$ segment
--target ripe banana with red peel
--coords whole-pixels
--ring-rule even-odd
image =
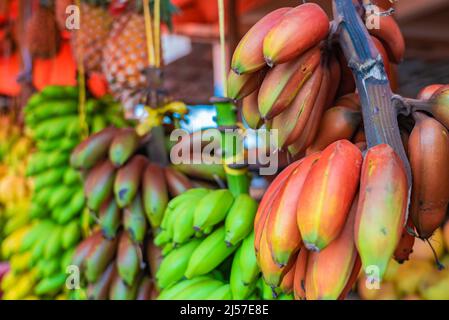
[[[428,100],[432,97],[434,93],[442,87],[445,86],[442,84],[431,84],[433,85],[429,85],[420,90],[420,91],[417,96],[417,99]]]
[[[327,36],[329,29],[329,21],[326,13],[317,4],[311,3],[307,3],[298,6],[287,12],[281,19],[267,34],[263,42],[263,52],[265,60],[269,66],[286,62],[300,55],[309,49],[315,46]]]
[[[304,133],[288,147],[288,151],[293,157],[300,156],[313,141],[317,133],[319,124],[324,111],[328,106],[329,101],[334,99],[335,92],[335,88],[331,82],[336,76],[334,61],[332,65],[325,68],[324,69],[322,81],[311,113],[304,128]]]
[[[263,122],[259,112],[258,104],[258,100],[259,90],[256,90],[248,96],[242,100],[242,116],[248,126],[252,129],[258,129],[262,126]]]
[[[414,116],[416,122],[408,140],[408,150],[413,180],[410,208],[410,214],[418,234],[422,238],[429,238],[433,233],[444,221],[449,200],[449,168],[446,163],[449,163],[449,133],[438,121],[421,113],[415,113]]]
[[[144,156],[140,155],[136,155],[129,160],[125,165],[118,170],[115,178],[114,185],[114,192],[116,201],[119,207],[123,208],[131,204],[139,189],[140,189],[142,173],[144,169],[148,163],[148,159]]]
[[[409,260],[409,255],[413,252],[413,248],[415,240],[415,236],[410,233],[414,231],[414,227],[411,215],[409,215],[406,226],[403,228],[400,240],[395,250],[394,254],[394,258],[397,262],[402,263],[405,261]]]
[[[175,197],[183,193],[187,190],[193,188],[193,186],[189,179],[185,175],[170,167],[164,167],[163,169],[168,191],[171,197]]]
[[[449,129],[449,85],[444,85],[435,91],[430,100],[432,104],[431,112],[433,116],[447,128]]]
[[[310,147],[306,150],[306,154],[310,154],[316,152],[321,151],[333,142],[344,139],[351,140],[358,128],[362,120],[362,114],[358,111],[354,111],[348,108],[336,106],[327,110],[324,114],[318,129],[318,134]]]
[[[335,102],[335,106],[343,106],[351,109],[356,111],[360,111],[361,110],[361,106],[360,99],[358,93],[349,93],[338,98]]]
[[[269,71],[265,77],[260,87],[258,99],[258,105],[261,117],[265,119],[271,119],[283,112],[293,101],[301,89],[313,73],[319,64],[321,59],[321,49],[318,47],[314,47],[297,58],[280,65],[276,66]]]
[[[379,20],[379,28],[372,28],[368,29],[369,33],[374,36],[381,40],[389,56],[389,60],[398,65],[403,59],[405,51],[405,41],[401,31],[395,19],[390,15],[377,15],[373,18]]]
[[[260,247],[260,242],[263,230],[267,219],[271,210],[274,201],[278,195],[283,185],[290,175],[300,163],[300,161],[296,161],[290,165],[277,175],[275,179],[271,183],[265,192],[264,196],[261,201],[258,208],[254,221],[254,225],[255,239],[254,243],[256,254],[258,254]]]
[[[305,84],[291,104],[284,112],[273,118],[271,129],[278,130],[278,139],[277,144],[278,148],[285,148],[297,140],[303,132],[314,106],[321,85],[323,74],[323,67],[319,66],[315,71],[311,77]]]
[[[263,53],[263,45],[264,39],[267,34],[281,19],[285,14],[293,8],[286,7],[288,8],[281,8],[273,11],[262,18],[246,33],[237,46],[232,57],[231,67],[234,72],[238,74],[242,74],[256,71],[261,69],[266,65]]]
[[[295,263],[291,264],[289,269],[285,274],[279,286],[279,287],[284,294],[288,294],[292,293],[293,289],[294,282],[294,278],[296,265],[296,261],[297,257],[294,257],[294,259]]]
[[[249,95],[259,88],[264,78],[266,73],[266,69],[262,69],[253,73],[237,74],[231,69],[228,74],[227,81],[227,90],[228,97],[234,100],[239,100]]]
[[[357,205],[357,196],[353,202],[352,207],[340,235],[325,248],[319,252],[313,252],[309,253],[307,265],[306,288],[306,294],[307,300],[337,300],[341,295],[351,277],[358,255],[354,240],[354,224]]]
[[[89,169],[96,165],[100,161],[107,157],[110,145],[115,135],[119,131],[114,127],[109,127],[97,133],[92,135],[87,139],[80,143],[73,151],[70,158],[70,164],[73,168],[78,169]]]
[[[144,170],[142,181],[142,191],[144,211],[148,220],[153,228],[157,227],[161,224],[168,201],[167,183],[162,168],[155,164],[149,163]]]
[[[357,256],[357,258],[355,262],[354,267],[346,285],[346,286],[339,297],[338,300],[344,300],[347,296],[354,286],[354,285],[359,277],[360,272],[361,268],[361,260],[359,256]]]
[[[87,199],[87,207],[92,210],[96,212],[100,209],[101,204],[112,195],[113,191],[113,187],[116,174],[116,171],[113,165],[109,160],[105,160],[92,168],[89,172],[87,176],[84,188],[84,192]]]
[[[367,272],[375,267],[381,280],[398,243],[404,226],[409,194],[406,173],[402,161],[391,147],[385,143],[370,148],[365,155],[361,174],[359,199],[355,225],[355,242],[362,261],[363,269]]]
[[[355,84],[355,80],[353,74],[345,57],[341,49],[337,46],[335,50],[337,59],[339,63],[341,70],[341,80],[338,87],[337,94],[338,97],[346,95],[354,92],[356,88]],[[336,103],[335,105],[341,105]]]
[[[133,128],[123,128],[118,131],[113,139],[109,148],[109,157],[112,164],[117,168],[125,164],[135,152],[139,146],[140,139],[136,132]]]
[[[298,197],[292,195],[299,195],[303,188],[307,176],[314,163],[319,159],[320,155],[317,153],[300,161],[301,162],[291,174],[280,192],[277,196],[267,221],[267,240],[269,244],[272,256],[275,263],[281,267],[286,266],[293,256],[298,251],[302,244],[301,237],[296,221],[296,214],[298,203]]]
[[[309,253],[306,248],[302,248],[300,251],[296,260],[295,269],[294,281],[293,286],[294,296],[296,300],[305,300],[306,298],[305,285],[306,287],[306,273],[307,269],[308,257]]]
[[[319,159],[314,165],[307,176],[304,186],[299,196],[297,212],[297,220],[300,231],[305,247],[312,251],[320,251],[327,247],[333,240],[337,238],[343,228],[348,215],[359,184],[360,170],[362,163],[362,155],[359,149],[347,140],[341,140],[332,144],[323,150]],[[342,185],[346,187],[341,188]]]

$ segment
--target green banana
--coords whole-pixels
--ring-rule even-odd
[[[204,300],[208,298],[211,294],[217,290],[222,286],[223,286],[223,282],[213,279],[206,279],[196,283],[188,287],[184,290],[180,292],[171,299],[174,300]]]
[[[116,262],[117,268],[118,273],[124,282],[129,286],[133,285],[139,272],[141,268],[141,256],[142,256],[139,246],[132,242],[129,234],[126,232],[122,232],[118,244],[118,249]]]
[[[159,296],[158,296],[157,300],[171,300],[176,296],[183,292],[183,291],[196,284],[199,283],[212,280],[213,279],[209,276],[201,276],[190,279],[189,279],[181,281],[161,291]]]
[[[55,295],[60,291],[66,280],[67,276],[64,271],[63,273],[57,274],[51,277],[42,279],[36,286],[34,290],[35,294],[39,296],[48,295]]]
[[[20,248],[21,253],[22,252],[29,251],[38,240],[42,238],[47,236],[49,230],[54,226],[53,222],[52,222],[48,220],[42,220],[38,222],[37,222],[33,227],[25,236],[22,241]]]
[[[110,161],[107,160],[96,165],[89,173],[86,180],[85,185],[84,191],[87,198],[87,207],[97,213],[101,205],[104,201],[112,195],[115,176],[116,174],[114,167]]]
[[[225,228],[226,232],[225,241],[233,246],[243,239],[250,233],[253,228],[255,215],[256,215],[258,205],[256,201],[247,194],[241,194],[236,197],[234,202],[226,217],[225,224]]]
[[[98,223],[104,235],[107,239],[111,239],[115,237],[121,224],[121,212],[116,203],[114,198],[110,198],[110,199],[104,202],[101,207],[99,212]]]
[[[123,128],[118,131],[111,143],[109,150],[109,158],[113,165],[117,167],[120,167],[125,164],[128,160],[135,152],[139,146],[140,140],[137,134],[133,128]]]
[[[52,152],[51,152],[46,159],[47,167],[50,168],[58,167],[67,165],[69,159],[69,155],[65,152],[62,152],[57,150]]]
[[[133,241],[138,243],[142,243],[145,237],[147,229],[146,217],[145,216],[142,204],[142,199],[140,195],[141,194],[137,194],[129,207],[126,207],[123,212],[123,219],[124,229],[128,231]]]
[[[85,273],[87,281],[92,283],[97,281],[115,255],[117,246],[117,239],[108,240],[102,236],[98,236],[94,238],[88,253],[85,259]]]
[[[115,178],[114,185],[114,192],[116,201],[119,207],[123,208],[131,204],[139,189],[141,182],[141,177],[145,167],[148,162],[147,158],[141,155],[136,155],[129,160],[125,165],[118,170]]]
[[[206,274],[211,271],[216,267],[235,251],[236,246],[227,246],[224,240],[225,236],[225,231],[224,227],[220,227],[220,228],[211,233],[195,250],[191,255],[185,275],[189,279],[190,279],[196,276]]]
[[[232,298],[231,286],[229,284],[225,284],[212,293],[207,299],[210,300],[231,300]]]
[[[198,246],[202,241],[198,239],[194,239],[183,245],[178,248],[172,250],[162,261],[156,274],[157,282],[160,288],[167,288],[183,278],[190,258],[193,252]]]
[[[163,169],[156,165],[151,163],[146,166],[143,176],[142,188],[144,203],[144,207],[146,215],[153,228],[160,226],[168,201],[168,195],[166,182]]]
[[[234,199],[232,193],[227,189],[223,189],[221,190],[216,190],[211,192],[202,198],[199,202],[195,210],[194,217],[194,226],[195,230],[199,231],[215,225],[224,220],[228,211],[232,205]]]
[[[57,222],[62,225],[64,225],[71,220],[78,214],[83,210],[85,202],[84,193],[82,189],[80,189],[72,198],[69,203],[67,207],[62,207],[60,212],[57,213]]]
[[[114,127],[110,127],[92,135],[77,146],[73,151],[70,157],[70,163],[73,168],[78,169],[89,169],[93,167],[100,161],[106,158],[108,155],[109,148],[114,137],[118,130]]]
[[[253,230],[250,235],[244,239],[239,249],[240,253],[240,257],[239,261],[240,263],[241,277],[242,281],[246,286],[256,281],[260,273],[260,269],[257,263],[255,248],[254,249],[255,234]]]
[[[51,233],[49,234],[47,240],[46,238],[46,243],[44,253],[44,258],[46,259],[50,259],[58,255],[58,254],[62,249],[62,245],[61,240],[63,229],[59,226],[55,226]]]
[[[81,226],[80,226],[78,221],[77,220],[73,220],[72,222],[63,227],[62,240],[62,247],[66,250],[74,246],[78,243],[81,238]]]
[[[39,175],[34,177],[34,186],[35,190],[40,190],[47,187],[56,185],[57,184],[62,181],[66,168],[67,167],[60,167],[56,168],[53,168],[40,174]]]
[[[55,191],[50,197],[48,203],[48,208],[50,209],[54,209],[59,206],[63,205],[67,205],[66,204],[73,195],[74,193],[74,189],[63,185],[58,187]]]
[[[80,172],[78,172],[72,168],[68,168],[65,172],[64,174],[63,181],[66,186],[71,186],[80,182],[81,182],[81,177],[79,173]]]
[[[66,271],[66,270],[68,266],[72,265],[72,260],[74,255],[76,251],[76,248],[74,247],[71,248],[66,250],[65,251],[60,259],[60,267],[62,271]]]
[[[195,209],[195,203],[191,203],[191,205],[182,210],[176,218],[173,227],[173,241],[175,245],[183,244],[191,238],[195,233],[195,229],[193,228],[193,224]]]
[[[178,205],[183,202],[188,201],[195,199],[200,199],[206,195],[210,192],[210,190],[205,188],[193,188],[195,189],[190,189],[188,190],[184,193],[172,199],[168,202],[167,206],[169,209],[173,209]]]
[[[242,252],[241,250],[237,250],[232,263],[230,278],[230,285],[233,298],[237,300],[245,300],[251,295],[255,288],[255,282],[248,284],[244,284],[242,276],[242,269],[240,263],[241,256]]]

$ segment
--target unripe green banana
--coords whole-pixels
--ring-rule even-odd
[[[157,300],[171,300],[185,290],[190,287],[198,283],[199,283],[210,280],[212,279],[208,276],[200,276],[192,279],[189,279],[181,281],[177,283],[162,291],[158,297]]]
[[[207,279],[200,282],[198,282],[188,287],[184,290],[180,292],[171,299],[173,300],[204,300],[219,288],[223,285],[223,282],[217,280],[211,279]]]
[[[255,248],[254,249],[255,234],[253,230],[249,236],[244,239],[238,251],[240,251],[240,260],[239,258],[240,263],[241,277],[242,281],[245,285],[249,285],[251,283],[255,282],[258,277],[260,273],[260,269],[257,263]]]
[[[244,300],[248,298],[254,290],[255,286],[255,281],[247,285],[243,282],[242,275],[242,271],[240,263],[241,256],[242,250],[237,250],[232,263],[230,278],[230,285],[233,298],[237,300]]]
[[[230,255],[234,252],[237,247],[233,246],[228,247],[224,241],[225,235],[225,231],[224,227],[221,227],[208,236],[193,252],[186,271],[185,276],[190,279],[196,276],[207,274],[220,264]]]
[[[225,224],[226,235],[225,240],[228,244],[234,245],[246,237],[250,233],[253,228],[255,215],[258,207],[257,202],[247,194],[241,194],[235,198],[234,202],[226,217]]]
[[[36,286],[34,290],[35,294],[39,296],[48,295],[56,295],[61,289],[66,280],[67,276],[65,272],[59,274],[57,274],[51,277],[42,279]]]
[[[78,243],[81,238],[81,227],[79,224],[78,220],[74,220],[62,228],[62,234],[61,238],[62,242],[62,247],[66,250],[74,246]]]
[[[225,284],[212,293],[207,299],[210,300],[231,300],[232,298],[231,288],[229,284]]]
[[[183,244],[188,240],[194,235],[195,231],[193,227],[194,214],[195,210],[195,203],[192,203],[192,205],[187,207],[182,211],[179,214],[175,219],[175,223],[173,227],[173,241],[175,245]]]
[[[45,259],[50,259],[58,255],[58,254],[62,249],[62,240],[61,242],[63,232],[63,228],[59,226],[55,226],[53,230],[46,240],[46,242],[47,242],[45,246],[44,255]]]
[[[188,263],[193,252],[198,246],[202,241],[198,239],[194,239],[178,248],[173,250],[163,259],[157,272],[156,277],[158,284],[160,288],[166,288],[173,284],[182,279],[187,268]]]
[[[203,230],[207,228],[215,225],[224,220],[228,211],[232,205],[233,201],[233,196],[231,192],[227,189],[223,189],[211,192],[201,199],[197,206],[195,210],[194,217],[194,226],[196,230]]]
[[[183,202],[188,201],[192,198],[196,198],[200,199],[206,195],[210,192],[210,190],[205,188],[193,188],[195,189],[190,189],[178,196],[169,201],[167,207],[171,209],[173,209],[178,205]]]

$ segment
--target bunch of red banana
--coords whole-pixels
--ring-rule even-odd
[[[346,60],[338,47],[331,47],[329,39],[329,20],[324,11],[317,4],[307,3],[294,8],[280,8],[270,13],[257,22],[240,41],[233,55],[231,68],[228,77],[228,96],[233,99],[242,99],[242,116],[250,127],[256,129],[265,124],[268,128],[278,130],[277,148],[288,149],[293,156],[302,155],[312,144],[318,132],[322,132],[319,127],[326,110],[333,105],[341,106],[333,103],[336,96],[341,96],[352,93],[355,89],[354,78]],[[390,67],[390,61],[397,62],[402,59],[404,48],[404,41],[395,21],[391,16],[381,16],[380,29],[371,31],[374,44],[379,51],[390,80],[394,79],[393,71]],[[358,125],[361,117],[358,113],[347,116],[355,118],[351,122]],[[327,121],[338,115],[329,115]]]
[[[123,299],[150,298],[153,287],[150,274],[144,263],[144,255],[152,241],[150,229],[159,227],[169,199],[193,187],[187,177],[171,168],[163,167],[151,162],[145,155],[138,153],[143,141],[132,128],[118,129],[110,127],[91,136],[76,147],[71,156],[71,165],[82,172],[84,177],[84,188],[87,206],[96,219],[97,225],[96,231],[79,245],[74,255],[74,264],[81,267],[83,278],[88,283],[86,295],[90,299]],[[155,259],[149,255],[147,259]],[[140,295],[139,290],[143,290]]]
[[[408,190],[405,170],[401,161],[389,145],[379,145],[369,149],[363,157],[359,148],[347,140],[339,140],[330,144],[321,151],[317,151],[291,164],[272,182],[261,203],[255,221],[255,246],[259,263],[265,280],[273,289],[279,286],[294,291],[296,299],[340,299],[345,297],[356,279],[361,266],[366,271],[375,270],[377,276],[381,278],[389,261],[398,245],[403,227],[407,208]]]

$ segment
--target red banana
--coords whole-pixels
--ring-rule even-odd
[[[131,239],[127,231],[121,233],[120,238],[118,244],[117,256],[116,260],[118,273],[125,283],[130,286],[134,283],[141,267],[142,259],[142,255],[139,246],[134,243]]]
[[[446,216],[446,211],[449,201],[449,155],[449,133],[438,121],[421,113],[415,113],[414,117],[416,122],[408,141],[408,150],[413,180],[410,210],[410,214],[419,236],[422,238],[429,238],[433,233],[443,222]]]
[[[432,97],[434,93],[442,87],[443,87],[443,84],[431,84],[433,85],[429,85],[420,90],[420,91],[417,96],[417,99],[428,100]]]
[[[149,163],[143,174],[142,190],[144,210],[147,218],[154,229],[159,226],[162,220],[168,201],[167,186],[163,171],[159,166]]]
[[[147,224],[145,214],[143,208],[141,195],[138,193],[134,198],[131,204],[123,210],[123,221],[124,229],[129,232],[129,234],[132,240],[137,243],[142,243],[145,237],[147,229]]]
[[[119,167],[126,163],[135,152],[139,146],[140,142],[140,139],[136,132],[133,128],[123,128],[118,131],[112,141],[109,150],[109,157],[114,166]]]
[[[312,75],[314,71],[320,63],[321,53],[321,49],[315,46],[299,57],[286,63],[276,66],[269,71],[263,81],[260,88],[258,98],[258,106],[262,118],[267,119],[271,119],[285,110],[293,101],[303,86]]]
[[[294,281],[293,286],[294,296],[296,300],[306,300],[306,291],[305,293],[306,280],[307,262],[309,253],[306,248],[302,248],[300,251],[296,260],[295,269]]]
[[[258,98],[259,90],[252,93],[248,96],[243,99],[242,104],[242,116],[245,121],[250,128],[254,129],[258,129],[263,124],[263,120],[261,118],[258,107]]]
[[[140,187],[141,181],[142,176],[144,169],[148,163],[148,159],[144,156],[140,155],[136,155],[122,167],[118,171],[114,183],[114,192],[116,201],[119,207],[123,208],[131,203],[136,195]]]
[[[92,210],[96,212],[100,209],[101,204],[107,199],[112,196],[113,191],[113,187],[116,174],[115,169],[111,162],[109,160],[105,160],[94,167],[90,170],[86,179],[84,190],[85,195],[87,199],[87,207]]]
[[[327,15],[319,5],[312,3],[307,3],[298,6],[287,12],[282,18],[279,23],[272,28],[265,37],[263,44],[263,53],[266,61],[269,66],[286,62],[291,59],[300,55],[309,49],[315,46],[328,35],[329,27],[329,20]]]
[[[370,148],[366,153],[362,168],[359,197],[355,226],[355,242],[362,261],[365,272],[376,266],[377,273],[382,280],[388,264],[400,239],[404,225],[409,193],[406,173],[402,161],[388,144],[382,144]]]
[[[333,240],[337,238],[343,228],[359,184],[360,170],[362,163],[362,155],[359,149],[347,140],[340,140],[327,147],[322,153],[318,161],[314,164],[307,177],[302,190],[299,196],[297,214],[297,221],[305,247],[312,251],[320,251],[327,247]]]
[[[247,73],[239,75],[237,74],[231,69],[229,72],[227,79],[227,93],[228,97],[234,100],[239,100],[249,95],[253,92],[260,87],[266,73],[266,69],[262,69],[253,73]]]
[[[242,74],[256,71],[261,69],[266,65],[263,54],[263,47],[264,39],[267,34],[281,19],[285,14],[293,8],[281,8],[271,12],[258,21],[245,35],[240,41],[235,50],[232,58],[231,67],[238,74]]]
[[[394,253],[394,258],[397,262],[402,263],[405,261],[409,260],[409,255],[413,252],[413,248],[415,240],[415,236],[409,233],[414,231],[414,227],[413,222],[410,215],[409,215],[406,226],[403,228],[402,232],[401,237],[397,246]]]
[[[296,221],[296,214],[298,203],[298,197],[293,195],[298,195],[300,194],[307,176],[312,166],[320,157],[318,153],[301,160],[301,162],[290,175],[283,187],[277,196],[267,220],[267,240],[269,244],[274,262],[281,267],[287,265],[294,254],[298,251],[302,244],[301,237]]]
[[[170,167],[165,167],[163,169],[166,182],[168,191],[171,197],[175,197],[183,193],[187,190],[193,188],[193,186],[189,179],[182,173]],[[142,184],[145,185],[145,180]]]

